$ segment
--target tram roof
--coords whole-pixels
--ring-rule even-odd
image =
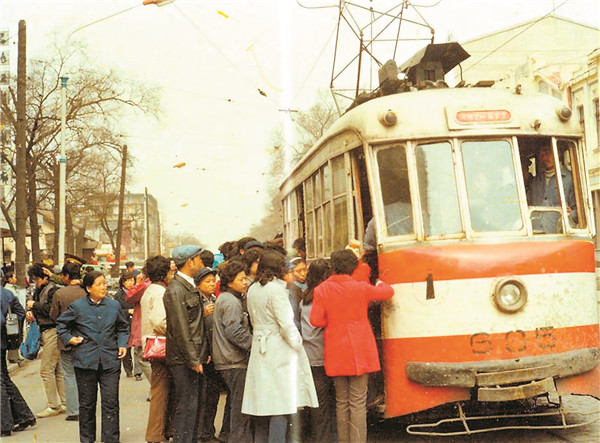
[[[341,116],[303,157],[286,178],[280,187],[282,191],[290,186],[289,181],[293,178],[292,188],[304,179],[305,173],[299,173],[312,158],[322,151],[327,142],[344,134],[363,143],[379,143],[395,140],[429,139],[455,137],[524,135],[535,136],[581,136],[581,129],[579,123],[573,115],[565,123],[559,119],[556,111],[565,105],[559,100],[546,94],[518,94],[507,89],[484,88],[453,88],[431,89],[395,94],[374,99],[360,105]],[[455,115],[461,111],[472,112],[483,111],[508,111],[511,117],[509,121],[467,122],[458,122]],[[380,117],[389,111],[395,113],[398,122],[392,126],[386,126],[380,122]],[[339,150],[332,150],[331,155],[318,155],[326,159],[340,154]],[[355,148],[358,144],[348,144],[346,151]]]

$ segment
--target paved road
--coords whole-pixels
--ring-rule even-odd
[[[411,422],[405,421],[393,420],[372,424],[369,429],[369,443],[519,443],[600,443],[600,421],[584,427],[562,430],[520,430],[502,431],[469,436],[447,437],[429,437],[410,435],[405,432],[406,425]],[[121,438],[123,443],[143,442],[148,412],[147,398],[149,385],[145,379],[139,382],[132,378],[126,378],[123,372],[120,387],[121,413]],[[2,439],[2,442],[40,443],[44,442],[63,443],[78,441],[78,422],[66,422],[64,414],[54,417],[39,419],[36,426]],[[39,372],[40,361],[36,359],[11,372],[13,380],[18,386],[34,413],[45,408],[45,397]],[[600,417],[600,401],[587,397],[575,397],[565,399],[565,406],[570,415],[569,419],[581,421]],[[432,421],[436,419],[421,416],[411,418],[413,424],[418,419]],[[494,421],[488,421],[486,425],[495,426]],[[100,423],[98,417],[98,437]]]

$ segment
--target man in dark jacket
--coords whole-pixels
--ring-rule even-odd
[[[0,287],[1,329],[1,396],[0,394],[1,432],[1,436],[10,436],[12,431],[21,431],[28,427],[36,424],[36,419],[16,386],[12,381],[9,374],[6,361],[6,356],[8,345],[8,341],[6,331],[6,318],[9,307],[12,313],[17,315],[17,317],[20,325],[25,317],[25,311],[15,296],[7,289]]]
[[[56,322],[49,317],[54,294],[58,288],[49,278],[49,269],[40,263],[35,263],[29,271],[30,279],[35,283],[36,289],[32,300],[27,300],[27,320],[31,322],[35,319],[39,326],[41,333],[43,350],[41,360],[40,373],[47,399],[47,408],[37,414],[38,418],[50,417],[66,412],[66,403],[63,379],[63,373],[59,363],[60,354],[58,347],[58,339],[56,329]]]
[[[208,363],[209,347],[202,309],[201,295],[195,285],[193,278],[198,271],[204,267],[201,255],[202,247],[193,245],[184,245],[173,249],[172,257],[179,271],[170,283],[163,298],[165,306],[167,321],[166,346],[166,363],[173,378],[175,387],[175,398],[176,408],[174,422],[174,432],[173,439],[174,443],[187,442],[196,442],[197,437],[200,376],[203,372],[203,364]]]
[[[81,285],[80,265],[73,262],[66,262],[62,268],[61,275],[66,286],[57,290],[54,295],[50,311],[50,317],[55,323],[60,315],[65,312],[70,304],[86,295],[85,291]],[[78,421],[79,412],[78,393],[74,367],[72,357],[71,346],[66,346],[58,339],[58,348],[60,352],[60,363],[63,373],[66,401],[67,416],[66,421]]]

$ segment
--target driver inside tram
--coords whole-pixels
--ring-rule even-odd
[[[556,175],[556,167],[555,160],[550,140],[544,143],[539,152],[538,161],[536,164],[536,176],[530,179],[527,194],[528,204],[531,206],[538,206],[559,207],[561,206]],[[561,166],[560,169],[566,203],[567,211],[572,222],[577,223],[577,218],[576,203],[571,172],[565,167]],[[534,231],[541,231],[545,233],[553,233],[560,232],[560,212],[543,212],[540,217],[534,218],[533,223]]]

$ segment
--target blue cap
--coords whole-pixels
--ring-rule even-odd
[[[183,245],[177,247],[173,249],[172,254],[172,258],[176,265],[182,264],[183,263],[199,254],[203,251],[202,247],[198,245]]]

